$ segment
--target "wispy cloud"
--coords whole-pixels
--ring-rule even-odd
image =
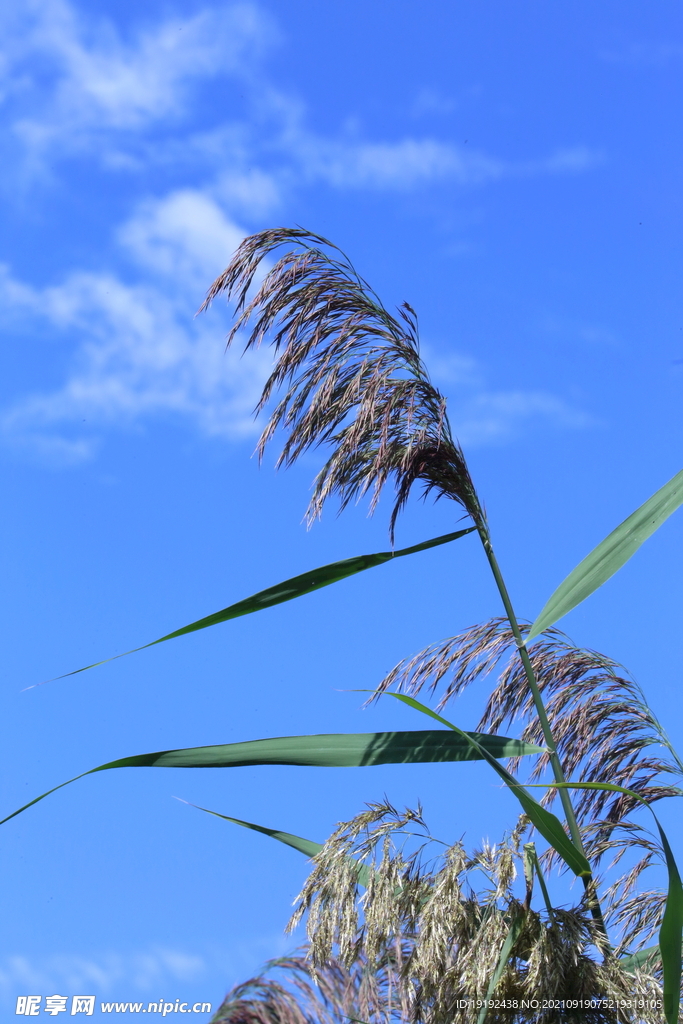
[[[662,40],[656,41],[649,40],[627,43],[603,49],[598,53],[602,60],[612,63],[640,66],[661,67],[683,59],[683,41]]]
[[[494,157],[466,145],[459,145],[428,137],[410,137],[392,141],[377,141],[367,140],[350,133],[334,138],[318,136],[308,130],[300,109],[288,113],[279,140],[273,143],[290,164],[298,165],[298,175],[309,181],[323,181],[337,188],[361,188],[391,190],[405,190],[440,180],[454,182],[462,186],[476,186],[506,178],[582,173],[603,162],[604,154],[598,150],[582,145],[558,149],[547,156],[534,159],[514,160]],[[286,163],[282,170],[286,176]]]
[[[568,318],[561,318],[555,315],[545,317],[539,321],[538,327],[541,332],[556,340],[573,344],[579,342],[586,343],[591,346],[608,347],[612,348],[619,345],[620,341],[614,330],[606,325]]]
[[[422,344],[422,352],[434,383],[448,398],[449,419],[460,442],[467,447],[506,443],[540,428],[557,430],[582,429],[596,425],[595,418],[560,395],[548,391],[519,389],[503,389],[492,387],[485,369],[475,358],[463,353],[448,351],[432,343]]]
[[[269,17],[256,5],[248,3],[206,8],[190,18],[168,18],[125,35],[110,21],[83,15],[65,0],[28,0],[28,4],[7,8],[0,21],[5,46],[0,71],[0,91],[4,91],[12,147],[19,141],[32,169],[48,168],[55,156],[77,154],[98,160],[111,169],[137,172],[157,163],[190,167],[206,176],[212,167],[218,177],[230,166],[229,182],[236,198],[240,187],[272,204],[281,190],[305,182],[323,181],[336,188],[405,189],[444,179],[472,186],[511,176],[585,171],[601,156],[581,145],[532,160],[511,161],[429,136],[379,140],[351,136],[343,130],[325,135],[309,130],[304,104],[268,82],[261,58],[279,36]],[[222,107],[213,110],[214,123],[198,132],[190,115],[195,111],[193,85],[222,78],[239,81],[243,109],[227,117]],[[425,92],[421,103],[436,102],[433,95]]]
[[[118,238],[130,255],[147,273],[168,278],[180,289],[201,293],[222,269],[245,235],[245,231],[227,219],[219,205],[204,192],[190,188],[176,191],[160,199],[143,202],[134,216],[119,229]]]
[[[219,977],[224,990],[259,970],[266,959],[283,954],[291,948],[291,938],[276,932],[238,943],[231,948],[215,948],[192,952],[160,946],[123,952],[109,951],[88,954],[70,953],[37,957],[18,954],[7,956],[0,960],[0,994],[14,1001],[21,992],[43,992],[93,993],[105,997],[117,991],[127,995],[152,993],[152,999],[165,991],[168,996],[180,994],[181,986],[204,984]]]
[[[349,126],[324,134],[311,130],[305,104],[269,83],[260,59],[278,34],[260,8],[248,2],[208,8],[188,18],[164,18],[124,33],[110,21],[81,12],[65,0],[29,0],[23,5],[6,5],[0,14],[4,54],[0,72],[10,137],[38,164],[59,168],[58,155],[75,155],[123,171],[147,172],[166,164],[192,184],[139,200],[125,223],[108,227],[118,249],[104,269],[77,266],[49,286],[21,279],[7,267],[0,277],[3,316],[37,328],[62,344],[61,386],[24,395],[0,412],[0,433],[6,442],[54,462],[78,462],[93,456],[105,428],[137,425],[161,415],[180,418],[208,437],[240,438],[253,432],[252,410],[271,361],[266,351],[241,361],[236,351],[225,354],[219,338],[226,323],[215,310],[210,318],[192,319],[208,283],[222,270],[247,230],[242,225],[284,206],[299,188],[322,184],[340,190],[403,191],[442,181],[475,188],[504,178],[586,172],[602,157],[584,146],[565,148],[536,159],[506,159],[435,137],[368,138]],[[461,430],[478,441],[501,439],[536,418],[572,426],[579,420],[560,400],[539,394],[491,393],[467,356],[449,356],[465,392]],[[193,86],[224,76],[233,77],[246,97],[230,119],[217,104],[199,132],[193,122]]]
[[[274,28],[257,7],[245,3],[205,10],[190,18],[169,18],[126,39],[111,22],[82,16],[65,0],[30,0],[22,5],[8,5],[0,21],[4,37],[2,77],[5,99],[17,102],[14,129],[31,148],[81,145],[104,132],[140,130],[158,121],[177,120],[186,112],[191,82],[224,74],[246,73],[250,62],[272,37]]]
[[[583,428],[595,425],[594,418],[559,395],[539,390],[503,390],[490,387],[485,369],[472,357],[459,353],[445,352],[436,345],[423,346],[423,353],[433,380],[448,399],[449,416],[455,433],[462,444],[468,447],[506,443],[540,426],[561,430]]]
[[[559,429],[584,428],[596,424],[593,417],[578,409],[562,398],[547,392],[535,391],[484,391],[467,398],[461,405],[456,407],[452,416],[454,429],[461,443],[467,446],[474,446],[507,442],[521,435],[536,423]]]
[[[409,112],[413,117],[434,116],[445,116],[457,109],[459,105],[455,99],[442,93],[438,90],[424,86],[417,93],[409,108]]]
[[[23,322],[47,322],[59,335],[80,339],[76,351],[68,354],[65,384],[52,392],[27,395],[2,413],[0,424],[5,441],[60,462],[77,462],[95,453],[99,431],[106,425],[130,425],[164,413],[190,420],[205,436],[239,438],[255,432],[252,413],[271,360],[266,350],[241,361],[238,349],[225,354],[219,338],[225,325],[218,312],[209,318],[193,319],[207,282],[221,270],[245,233],[232,223],[214,201],[200,193],[184,189],[156,203],[148,202],[118,232],[122,244],[142,269],[142,279],[130,284],[114,274],[81,272],[69,274],[60,284],[38,289],[13,279],[6,271],[0,282],[0,291],[7,311]]]
[[[205,436],[239,440],[256,432],[252,411],[272,362],[268,348],[240,358],[239,346],[226,353],[219,340],[228,325],[218,308],[199,320],[192,317],[208,283],[220,272],[245,234],[209,193],[183,188],[155,201],[147,199],[117,232],[118,241],[135,271],[133,283],[113,273],[73,272],[58,284],[38,289],[15,278],[6,270],[0,277],[0,293],[5,317],[26,324],[47,323],[58,337],[79,339],[75,349],[64,354],[64,384],[51,391],[25,395],[0,414],[0,431],[6,443],[56,464],[77,463],[94,456],[105,428],[126,428],[166,414],[184,420]],[[466,444],[498,443],[516,436],[537,421],[563,429],[587,426],[592,420],[559,396],[537,391],[499,391],[489,388],[483,368],[470,356],[430,345],[427,358],[436,381],[451,398],[451,416],[459,438]]]
[[[536,160],[527,161],[508,165],[512,174],[516,171],[523,174],[549,174],[582,173],[604,163],[605,155],[601,150],[582,145],[577,146],[558,149],[547,157]]]
[[[23,991],[41,992],[45,993],[65,990],[71,993],[94,992],[105,995],[122,983],[137,991],[157,990],[160,986],[200,980],[207,972],[207,965],[203,957],[175,950],[161,948],[142,952],[125,954],[109,953],[95,958],[76,954],[31,958],[19,955],[6,957],[0,964],[0,988],[11,996]]]
[[[505,172],[505,164],[481,153],[474,152],[432,139],[404,139],[397,142],[329,141],[303,135],[292,148],[308,178],[324,180],[335,186],[403,189],[435,180],[447,178],[463,184],[478,184],[501,177]]]

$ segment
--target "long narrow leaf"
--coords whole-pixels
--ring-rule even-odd
[[[503,974],[515,943],[522,929],[524,921],[523,916],[520,914],[515,917],[511,925],[502,947],[498,963],[489,983],[483,1005],[480,1010],[477,1019],[477,1024],[484,1024],[489,1009],[488,1004],[493,997],[496,988]]]
[[[586,858],[575,846],[564,830],[558,818],[539,804],[517,779],[497,762],[495,758],[474,738],[473,734],[468,734],[413,698],[403,694],[387,691],[387,695],[392,696],[413,708],[437,720],[463,737],[467,737],[469,743],[480,751],[481,757],[487,761],[508,786],[518,799],[524,811],[537,829],[552,846],[576,875],[586,877],[591,876],[591,868]]]
[[[332,563],[299,575],[253,595],[210,615],[204,617],[144,645],[63,674],[46,681],[50,682],[69,677],[175,638],[303,596],[316,590],[342,580],[350,576],[401,557],[415,553],[456,540],[474,531],[474,526],[462,530],[437,537],[413,546],[395,551],[377,553],[358,556]],[[25,688],[30,689],[39,684]]]
[[[207,813],[243,827],[257,831],[297,850],[309,858],[312,858],[322,851],[323,845],[293,834],[272,829],[239,819],[221,814],[194,804],[189,805]],[[348,858],[357,866],[357,880],[360,885],[367,887],[369,876],[369,870],[367,866],[360,863],[353,858]]]
[[[541,890],[548,915],[551,921],[555,923],[555,916],[542,869],[538,857],[534,843],[531,842],[524,845],[524,869],[529,891],[529,900],[533,891],[534,872],[538,879]]]
[[[90,774],[115,768],[138,767],[230,768],[273,764],[322,767],[357,767],[399,763],[427,763],[478,759],[491,756],[502,757],[541,753],[542,748],[514,739],[493,735],[474,733],[455,737],[443,730],[349,734],[326,734],[307,736],[280,737],[243,742],[160,751],[131,756],[103,764],[51,789],[3,819],[2,824],[59,789]]]
[[[240,819],[234,818],[183,800],[181,802],[186,803],[195,808],[224,820],[261,833],[282,843],[293,848],[307,857],[312,858],[322,851],[323,845],[290,833],[273,829]]]
[[[625,520],[582,560],[553,593],[532,626],[527,638],[527,642],[541,633],[588,597],[622,567],[641,546],[683,502],[683,469]]]
[[[644,967],[651,969],[661,961],[661,952],[658,945],[642,949],[633,954],[623,958],[618,961],[621,967],[627,972],[632,973],[637,969]]]

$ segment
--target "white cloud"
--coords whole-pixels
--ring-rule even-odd
[[[446,352],[443,348],[421,343],[421,355],[428,367],[431,378],[439,389],[444,390],[457,385],[480,389],[484,384],[484,377],[480,367],[475,359],[462,353]]]
[[[193,322],[188,302],[173,303],[167,291],[150,285],[128,285],[109,275],[77,274],[68,278],[63,284],[35,292],[34,314],[45,316],[51,324],[81,339],[64,385],[55,391],[27,396],[2,414],[1,424],[6,436],[15,437],[24,445],[34,440],[41,451],[50,452],[44,434],[66,424],[88,423],[87,433],[106,424],[130,424],[148,416],[170,413],[190,419],[205,435],[232,438],[250,435],[254,430],[252,412],[270,362],[265,351],[242,361],[236,348],[225,354],[217,321]],[[90,454],[93,447],[79,439],[74,447],[62,438],[61,445],[73,458]]]
[[[102,135],[103,131],[138,130],[185,113],[190,81],[237,73],[248,74],[248,66],[273,36],[272,26],[257,8],[247,3],[207,9],[190,18],[170,18],[152,27],[139,30],[133,38],[125,39],[111,21],[86,19],[64,0],[32,0],[7,11],[0,21],[5,41],[2,66],[4,91],[27,108],[13,126],[29,146],[41,148],[49,143],[61,147],[83,143],[89,137]]]
[[[455,434],[463,445],[470,446],[508,441],[519,434],[532,421],[536,420],[558,428],[582,428],[594,424],[593,418],[572,406],[563,399],[548,393],[519,390],[495,392],[483,391],[458,404],[452,403],[450,414]]]
[[[501,176],[504,167],[499,162],[476,152],[463,151],[451,145],[431,139],[406,139],[393,143],[343,143],[303,137],[295,149],[296,155],[308,177],[323,179],[333,185],[342,187],[405,188],[440,178],[454,179],[463,184],[478,183]]]
[[[281,203],[281,190],[275,176],[255,167],[245,171],[234,170],[220,172],[213,186],[213,193],[230,208],[235,208],[248,213],[256,218],[260,218],[275,209]]]
[[[559,396],[544,391],[508,390],[492,390],[487,382],[484,368],[474,359],[459,353],[445,352],[443,348],[431,345],[423,345],[423,354],[434,383],[448,398],[449,416],[454,432],[462,444],[468,447],[506,442],[541,424],[559,429],[576,429],[594,425],[594,419]]]
[[[409,111],[413,117],[431,116],[443,116],[452,113],[459,105],[453,97],[446,96],[439,91],[428,87],[423,87],[418,92],[410,106]]]
[[[53,329],[79,341],[62,386],[50,392],[27,395],[1,414],[0,424],[5,440],[56,461],[73,462],[93,455],[99,429],[108,424],[129,425],[155,415],[172,414],[190,421],[207,436],[237,438],[254,434],[253,411],[272,357],[265,349],[241,361],[239,345],[225,354],[222,339],[226,322],[217,314],[195,320],[193,316],[207,285],[224,267],[245,233],[228,220],[214,201],[198,192],[183,190],[154,203],[148,201],[120,231],[121,241],[147,273],[142,283],[129,284],[112,274],[79,272],[70,275],[60,284],[36,290],[6,274],[0,279],[1,296],[17,317],[46,320]]]
[[[152,273],[165,275],[173,279],[177,287],[204,290],[223,268],[245,235],[244,231],[226,219],[222,211],[210,197],[196,189],[184,189],[172,193],[163,199],[142,204],[137,214],[118,231],[119,239],[139,264]]]
[[[547,158],[520,164],[520,171],[530,173],[580,173],[590,169],[602,163],[605,158],[602,152],[582,145],[558,150]]]
[[[325,136],[309,131],[302,103],[267,83],[256,59],[274,32],[258,8],[247,3],[210,7],[191,17],[162,19],[124,34],[112,22],[83,16],[65,0],[31,0],[0,8],[0,71],[13,129],[20,132],[33,158],[53,167],[53,154],[79,152],[113,167],[145,171],[165,163],[188,181],[210,178],[210,186],[177,188],[160,198],[147,198],[114,234],[129,271],[75,269],[52,286],[37,286],[0,272],[1,316],[44,326],[65,342],[61,386],[24,396],[0,414],[0,430],[5,440],[54,461],[76,462],[93,456],[105,425],[135,424],[160,415],[182,417],[207,436],[242,437],[255,430],[251,413],[270,363],[270,353],[252,354],[241,362],[236,350],[224,355],[220,317],[192,319],[209,282],[219,273],[246,232],[236,222],[272,211],[288,192],[317,181],[338,189],[403,190],[442,180],[470,187],[506,177],[583,172],[598,160],[600,155],[580,145],[536,160],[504,160],[436,138],[365,139],[353,128]],[[536,416],[569,425],[573,414],[552,396],[489,393],[474,363],[451,355],[442,372],[466,392],[462,428],[472,438],[494,440]],[[190,110],[190,83],[223,75],[236,76],[251,105],[251,118],[218,121],[199,132],[181,117]]]
[[[264,961],[274,956],[281,956],[291,949],[291,938],[277,932],[243,940],[231,947],[204,949],[201,953],[156,946],[150,948],[123,952],[113,951],[87,954],[69,953],[32,957],[19,954],[7,956],[0,960],[0,993],[12,1001],[12,1014],[18,992],[41,992],[96,993],[98,997],[106,997],[115,991],[136,995],[151,993],[152,1000],[164,994],[178,996],[180,985],[201,985],[222,991],[260,970]]]
[[[6,957],[0,964],[0,989],[13,996],[18,991],[51,992],[68,991],[72,993],[93,991],[106,996],[116,985],[126,984],[135,990],[154,991],[165,985],[196,981],[207,974],[207,963],[203,957],[175,950],[161,948],[142,952],[122,954],[110,953],[94,958],[77,955],[53,955],[38,960],[19,955]]]
[[[574,344],[578,341],[587,343],[594,346],[609,347],[619,346],[620,341],[614,330],[602,324],[593,323],[554,316],[547,316],[540,321],[538,326],[543,333],[566,343]]]
[[[601,157],[583,145],[560,150],[548,157],[524,161],[506,160],[432,137],[410,137],[391,140],[362,139],[347,131],[326,136],[308,131],[303,104],[269,84],[262,72],[260,56],[277,34],[260,8],[248,3],[209,7],[190,18],[169,18],[124,36],[111,21],[85,18],[65,0],[29,0],[0,15],[4,46],[0,70],[0,89],[14,100],[9,116],[12,132],[21,139],[32,167],[44,170],[52,166],[48,156],[78,153],[94,157],[112,170],[143,171],[154,163],[215,170],[225,198],[267,211],[278,201],[280,186],[295,187],[301,181],[325,181],[334,187],[405,189],[438,180],[451,180],[463,185],[475,185],[511,176],[586,171]],[[230,76],[240,84],[247,108],[231,122],[222,109],[219,122],[199,132],[185,116],[192,112],[191,83]],[[424,96],[434,105],[434,95],[425,91]]]
[[[302,129],[297,132],[290,129],[286,136],[286,147],[308,180],[323,180],[336,187],[350,188],[406,189],[437,180],[454,181],[461,185],[479,185],[504,178],[583,172],[603,161],[602,154],[584,145],[560,150],[543,159],[518,161],[498,159],[476,150],[428,138],[408,138],[393,142],[344,141],[325,139],[311,135]]]
[[[192,318],[208,284],[223,268],[245,234],[209,194],[184,188],[155,201],[147,200],[118,231],[119,242],[143,275],[133,284],[112,273],[75,272],[56,285],[38,289],[16,280],[6,271],[0,277],[0,296],[6,316],[45,321],[55,332],[78,342],[74,353],[67,356],[63,384],[54,390],[26,395],[0,415],[0,429],[6,442],[54,463],[75,463],[94,456],[103,428],[129,426],[166,414],[183,418],[206,436],[234,439],[252,435],[256,429],[252,412],[272,362],[269,348],[241,357],[239,344],[226,354],[221,339],[227,325],[217,309],[206,318]],[[466,444],[495,443],[510,438],[536,420],[567,429],[588,425],[589,418],[559,397],[542,392],[490,391],[481,368],[472,358],[431,345],[428,360],[437,384],[454,393],[450,403],[451,419],[461,441]]]

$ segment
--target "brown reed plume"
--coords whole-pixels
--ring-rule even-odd
[[[563,633],[553,627],[531,645],[529,655],[567,778],[583,782],[607,781],[631,789],[650,802],[682,793],[675,785],[661,781],[661,775],[681,775],[681,765],[673,758],[669,741],[638,686],[615,661],[599,653],[576,647]],[[372,700],[391,687],[416,697],[425,686],[432,695],[443,685],[437,706],[440,711],[466,688],[481,679],[497,678],[478,726],[478,731],[499,732],[517,721],[524,724],[522,739],[543,745],[543,736],[507,619],[495,618],[429,647],[395,667],[380,684]],[[613,828],[638,806],[638,801],[627,795],[587,789],[576,794],[576,814],[582,826],[592,826],[594,835],[588,840],[593,856],[600,857],[601,845]],[[549,764],[548,753],[539,756],[530,777],[533,782],[543,777]],[[550,789],[545,802],[553,802],[557,791]],[[509,765],[516,772],[521,762],[514,758]],[[524,636],[529,628],[522,625],[520,629]]]
[[[332,454],[317,477],[308,511],[309,521],[320,515],[324,502],[333,495],[339,499],[341,509],[370,490],[372,512],[387,481],[392,480],[397,494],[390,521],[392,541],[397,518],[416,482],[423,484],[423,494],[454,499],[481,528],[485,519],[460,447],[453,437],[447,420],[445,399],[432,384],[420,356],[416,314],[405,302],[397,318],[389,313],[342,252],[325,239],[302,229],[278,228],[245,238],[224,273],[214,282],[201,309],[206,309],[220,293],[235,301],[235,319],[227,345],[251,322],[246,348],[257,347],[268,337],[277,358],[255,412],[262,412],[276,391],[285,388],[284,396],[275,407],[257,445],[260,456],[279,428],[287,434],[277,465],[291,466],[306,450],[323,444],[332,447]],[[253,297],[249,297],[256,273],[274,250],[283,245],[292,246],[267,273]]]
[[[636,684],[615,661],[594,651],[579,649],[558,629],[550,629],[530,646],[529,655],[567,779],[582,782],[606,781],[633,790],[649,803],[682,793],[671,778],[682,774],[681,766],[660,724]],[[495,682],[476,730],[499,733],[515,723],[523,723],[522,739],[543,745],[543,735],[508,621],[498,617],[429,647],[395,667],[380,684],[372,700],[390,688],[416,696],[425,688],[432,694],[439,692],[438,709],[442,710],[471,684],[493,678]],[[600,790],[576,791],[575,811],[587,855],[595,869],[607,852],[616,864],[626,851],[639,851],[640,859],[605,892],[606,914],[624,929],[621,946],[641,945],[652,934],[664,908],[659,890],[628,899],[640,875],[661,853],[660,845],[646,829],[628,817],[641,806],[633,796]],[[539,756],[529,777],[532,782],[547,778],[549,754]],[[558,791],[550,787],[543,803],[552,804]],[[516,773],[523,762],[511,758],[508,768]],[[529,629],[521,625],[522,636]]]
[[[371,969],[360,959],[347,969],[332,959],[323,966],[314,970],[304,951],[297,954],[276,959],[266,964],[262,973],[233,988],[226,996],[212,1020],[212,1024],[348,1024],[352,1021],[384,1024],[409,1020],[401,1003],[395,1000],[387,970]]]

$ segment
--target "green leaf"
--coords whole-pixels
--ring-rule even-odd
[[[207,813],[249,829],[255,830],[297,850],[309,858],[312,858],[322,851],[323,845],[293,834],[272,829],[239,819],[221,814],[194,804],[189,805]],[[358,870],[357,879],[359,884],[367,887],[369,876],[369,870],[367,866],[359,863],[353,858],[348,858],[357,865]]]
[[[667,900],[658,938],[663,970],[663,990],[665,1015],[669,1024],[677,1024],[679,1017],[681,986],[681,972],[683,933],[683,889],[679,872],[667,838],[658,820],[655,815],[663,846],[669,879]]]
[[[505,737],[474,733],[455,737],[443,730],[349,734],[329,734],[271,738],[243,742],[160,751],[131,756],[103,764],[49,790],[2,820],[2,824],[62,787],[90,774],[115,768],[140,767],[229,768],[270,764],[323,767],[357,767],[396,763],[427,763],[478,759],[493,755],[502,757],[541,753],[543,748]]]
[[[534,872],[537,876],[544,900],[547,912],[551,921],[555,923],[555,916],[542,869],[537,854],[534,843],[531,842],[524,845],[523,851],[523,857],[524,871],[527,883],[528,896],[530,901],[533,890],[533,886]]]
[[[527,638],[527,642],[541,633],[588,597],[622,567],[641,546],[683,502],[683,469],[633,513],[582,560],[553,593],[532,626]]]
[[[591,875],[590,865],[585,857],[575,846],[564,830],[558,818],[541,806],[525,788],[511,774],[497,762],[491,753],[478,743],[472,734],[466,733],[426,706],[404,694],[386,691],[387,695],[391,696],[433,718],[467,739],[472,746],[479,750],[481,755],[505,782],[518,799],[524,811],[540,833],[548,841],[576,875],[586,877]]]
[[[489,1008],[487,1004],[493,997],[496,988],[503,974],[513,948],[524,924],[524,918],[522,914],[518,914],[513,921],[503,944],[498,963],[488,985],[484,1003],[479,1012],[477,1019],[477,1024],[484,1024]]]
[[[353,575],[397,558],[415,553],[456,540],[474,531],[474,526],[462,530],[437,537],[413,546],[391,552],[382,552],[358,556],[332,563],[299,575],[260,592],[139,647],[74,670],[46,681],[50,682],[69,677],[175,638],[300,597]]]
[[[212,810],[193,804],[189,804],[197,809],[227,821],[261,833],[295,849],[309,858],[313,858],[323,849],[323,845],[290,833],[268,828],[254,823],[221,814]],[[186,800],[181,802],[188,803]]]
[[[642,949],[626,957],[619,959],[618,963],[626,972],[633,973],[637,968],[646,967],[652,970],[661,960],[661,952],[658,945]]]

